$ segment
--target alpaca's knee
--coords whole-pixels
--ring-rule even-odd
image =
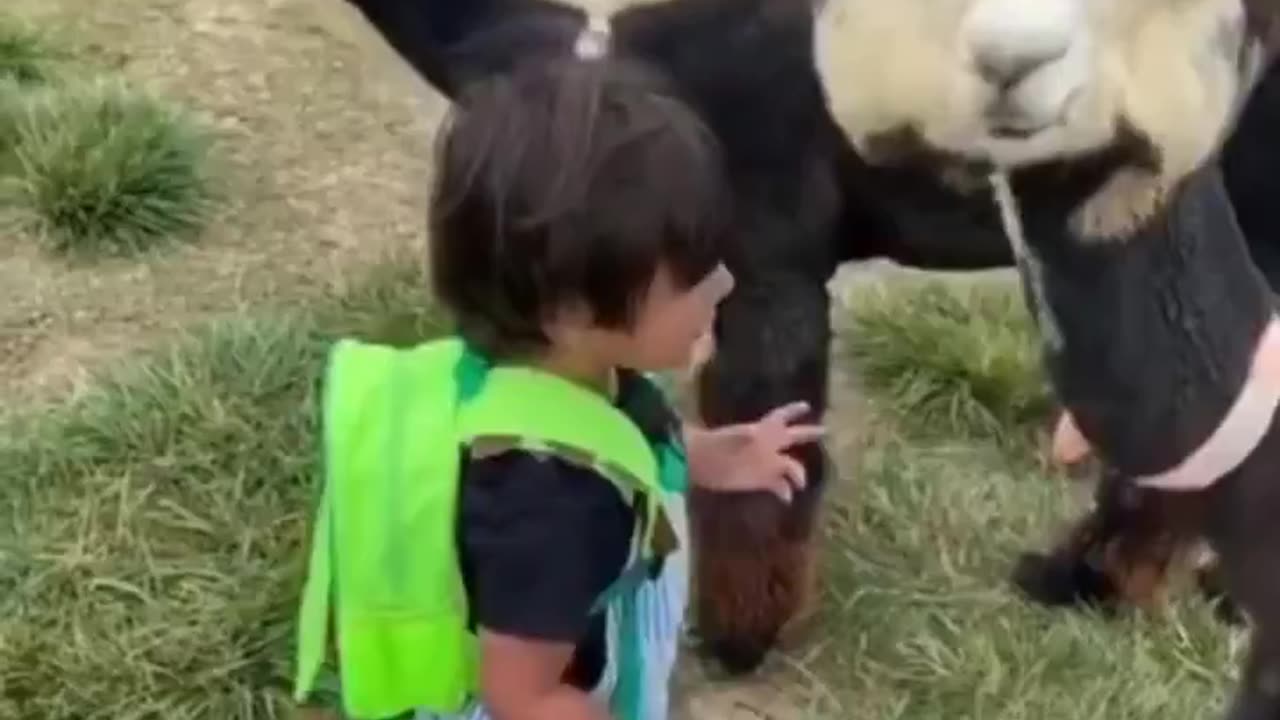
[[[1064,410],[1059,416],[1053,435],[1051,446],[1051,456],[1054,462],[1063,466],[1072,466],[1083,462],[1091,453],[1091,446],[1077,427],[1069,411]]]

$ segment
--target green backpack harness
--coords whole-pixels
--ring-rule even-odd
[[[331,643],[336,646],[344,712],[360,720],[392,717],[418,707],[444,715],[462,711],[477,691],[477,649],[457,555],[455,530],[462,449],[468,447],[473,456],[515,447],[551,455],[588,468],[607,478],[638,513],[634,562],[597,602],[597,611],[650,576],[655,561],[675,549],[676,540],[659,501],[659,490],[682,491],[684,478],[683,450],[678,444],[651,445],[638,427],[606,398],[559,377],[522,366],[490,366],[460,339],[447,338],[404,349],[343,340],[332,350],[325,380],[323,418],[325,480],[313,533],[309,568],[300,608],[295,696],[300,703],[311,694]],[[618,697],[621,717],[632,716],[640,701],[628,676],[642,660],[625,632],[621,638]]]

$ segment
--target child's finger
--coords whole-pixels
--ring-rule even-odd
[[[822,439],[826,435],[826,430],[825,426],[819,425],[800,425],[786,428],[783,440],[779,449],[785,449],[800,445],[808,444]]]
[[[782,468],[781,474],[785,481],[787,481],[789,487],[793,485],[796,491],[804,489],[807,483],[807,474],[803,464],[793,458],[784,455],[781,456]]]
[[[790,504],[793,498],[793,491],[790,483],[783,478],[774,482],[769,491],[776,495],[784,504]]]
[[[776,408],[768,413],[763,420],[765,423],[776,423],[786,426],[803,416],[809,411],[810,407],[808,403],[804,401],[796,401]]]

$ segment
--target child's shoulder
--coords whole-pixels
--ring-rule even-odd
[[[563,571],[606,579],[619,571],[630,546],[637,519],[634,510],[610,483],[587,469],[555,457],[538,455],[522,450],[512,450],[466,463],[459,504],[459,537],[472,562],[521,574],[532,568],[573,559],[579,567]]]
[[[585,631],[592,606],[623,569],[629,553],[636,519],[632,509],[609,483],[588,470],[557,458],[515,449],[466,463],[460,496],[458,535],[477,623],[510,634],[578,642]]]

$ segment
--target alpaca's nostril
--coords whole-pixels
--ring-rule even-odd
[[[1020,0],[980,0],[965,20],[964,35],[975,70],[987,83],[1001,90],[1011,89],[1038,70],[1063,58],[1082,29],[1079,10],[1071,0],[1049,0],[1031,3]]]
[[[975,68],[984,81],[1003,92],[1012,89],[1037,70],[1062,58],[1066,52],[1066,46],[1059,51],[1045,54],[1036,53],[1024,54],[1002,52],[998,49],[975,50],[974,61]]]

